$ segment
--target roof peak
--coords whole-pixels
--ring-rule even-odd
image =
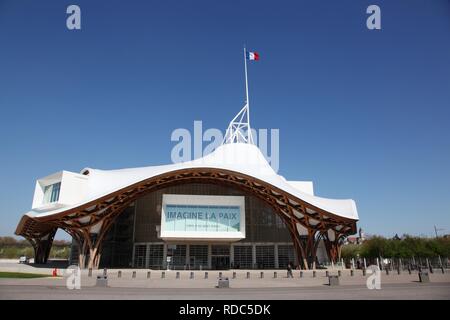
[[[245,143],[254,144],[253,138],[250,125],[249,112],[249,107],[247,103],[245,105],[239,112],[230,122],[224,137],[223,144],[236,143]]]

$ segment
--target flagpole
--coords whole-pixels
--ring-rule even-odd
[[[248,87],[248,81],[247,68],[247,64],[246,49],[244,45],[244,57],[245,73],[245,77],[246,95],[246,101],[247,107],[249,106],[249,102]]]
[[[245,78],[246,98],[246,102],[247,116],[248,130],[249,132],[247,133],[248,137],[248,142],[253,143],[252,132],[251,134],[250,117],[249,99],[248,88],[248,82],[247,65],[246,48],[244,44],[244,58],[245,74]]]

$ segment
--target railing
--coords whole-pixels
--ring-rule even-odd
[[[441,257],[418,257],[396,258],[387,257],[369,258],[357,258],[344,259],[344,264],[347,269],[360,269],[364,268],[364,260],[367,267],[370,265],[378,265],[382,270],[386,269],[391,270],[408,270],[406,269],[416,270],[434,268],[436,269],[441,268],[448,269],[450,266],[450,259],[447,257]],[[342,267],[342,264],[340,262],[335,264],[335,268],[337,266]],[[328,263],[327,266],[331,266]]]

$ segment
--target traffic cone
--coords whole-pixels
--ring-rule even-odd
[[[53,271],[52,276],[55,277],[57,276],[57,271],[56,267]]]

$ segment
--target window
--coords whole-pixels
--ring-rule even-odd
[[[187,245],[175,245],[170,248],[168,247],[167,255],[171,257],[170,265],[170,269],[182,269],[186,267],[186,253]]]
[[[44,199],[43,203],[46,204],[46,203],[50,203],[58,201],[60,192],[61,183],[59,182],[54,184],[46,186],[45,185],[44,192]]]
[[[190,245],[189,248],[189,254],[190,256],[189,261],[190,269],[204,269],[208,267],[208,245]]]
[[[146,253],[146,245],[136,245],[135,247],[134,266],[134,267],[139,268],[143,268],[145,267]]]
[[[219,255],[223,256],[226,255],[230,255],[230,246],[228,245],[212,245],[212,255]]]
[[[253,260],[252,251],[252,246],[250,245],[235,245],[234,248],[234,267],[238,269],[240,268],[243,269],[248,269],[252,268],[252,258]]]
[[[294,249],[293,245],[278,245],[278,262],[279,268],[283,269],[287,267],[288,263],[296,264],[295,263],[295,258]]]
[[[256,258],[257,268],[260,269],[270,269],[274,268],[274,246],[272,245],[264,245],[258,246],[257,244],[256,249]]]
[[[163,266],[163,254],[164,248],[163,244],[150,244],[149,247],[149,256],[147,257],[148,263],[148,268],[155,269],[161,269]]]

